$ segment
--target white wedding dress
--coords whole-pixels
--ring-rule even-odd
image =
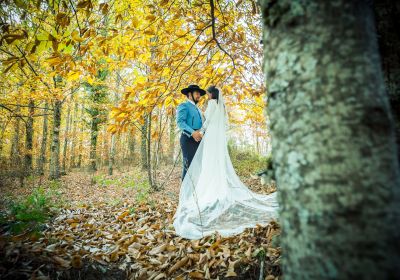
[[[208,100],[208,106],[204,115],[206,119],[201,130],[205,133],[183,180],[181,186],[178,206],[173,218],[173,225],[177,234],[188,239],[198,239],[218,231],[221,236],[228,237],[243,232],[245,228],[254,227],[258,224],[265,226],[272,220],[277,218],[278,205],[276,198],[276,192],[268,195],[258,194],[251,191],[241,182],[234,169],[228,152],[226,130],[228,126],[228,118],[223,97],[220,91],[218,103],[215,99]]]

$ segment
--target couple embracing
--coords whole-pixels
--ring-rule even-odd
[[[181,132],[180,141],[183,159],[182,181],[180,190],[178,207],[174,215],[174,227],[177,234],[187,239],[197,239],[216,232],[223,236],[230,236],[242,232],[245,228],[268,224],[273,219],[277,218],[277,209],[276,194],[274,193],[268,195],[258,194],[251,191],[241,182],[234,169],[228,152],[226,132],[229,126],[227,110],[221,90],[214,86],[210,86],[205,90],[196,85],[191,85],[186,88],[182,89],[181,93],[187,95],[187,100],[178,106],[176,117],[177,126]],[[197,105],[201,97],[207,94],[208,98],[207,110],[203,114]]]

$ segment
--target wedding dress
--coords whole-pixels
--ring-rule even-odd
[[[208,106],[204,114],[206,119],[201,130],[204,135],[184,178],[181,184],[178,206],[173,218],[173,224],[176,234],[188,239],[198,239],[218,231],[221,236],[228,237],[243,232],[245,228],[254,227],[258,224],[265,226],[272,220],[277,218],[277,212],[278,206],[275,193],[265,195],[252,192],[241,182],[234,169],[228,152],[226,131],[229,126],[228,118],[223,97],[220,91],[218,100],[212,99],[208,101]]]

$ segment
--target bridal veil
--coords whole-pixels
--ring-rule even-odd
[[[218,231],[221,236],[228,237],[242,232],[245,228],[268,224],[272,219],[276,219],[278,206],[275,193],[267,195],[254,193],[241,182],[234,169],[228,151],[226,130],[228,126],[228,117],[223,96],[220,91],[215,111],[209,117],[207,128],[193,159],[181,184],[178,207],[174,215],[174,227],[177,234],[188,239],[198,239]],[[208,102],[217,102],[213,99]]]

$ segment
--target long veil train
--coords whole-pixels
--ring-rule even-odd
[[[275,193],[267,195],[254,193],[241,182],[234,169],[228,152],[226,130],[228,122],[228,118],[222,93],[220,91],[216,110],[212,115],[205,134],[186,173],[181,185],[178,207],[174,215],[173,225],[177,234],[188,239],[198,239],[218,231],[224,237],[231,236],[242,232],[245,228],[253,227],[257,224],[264,225],[268,224],[272,219],[276,219],[278,206]]]

